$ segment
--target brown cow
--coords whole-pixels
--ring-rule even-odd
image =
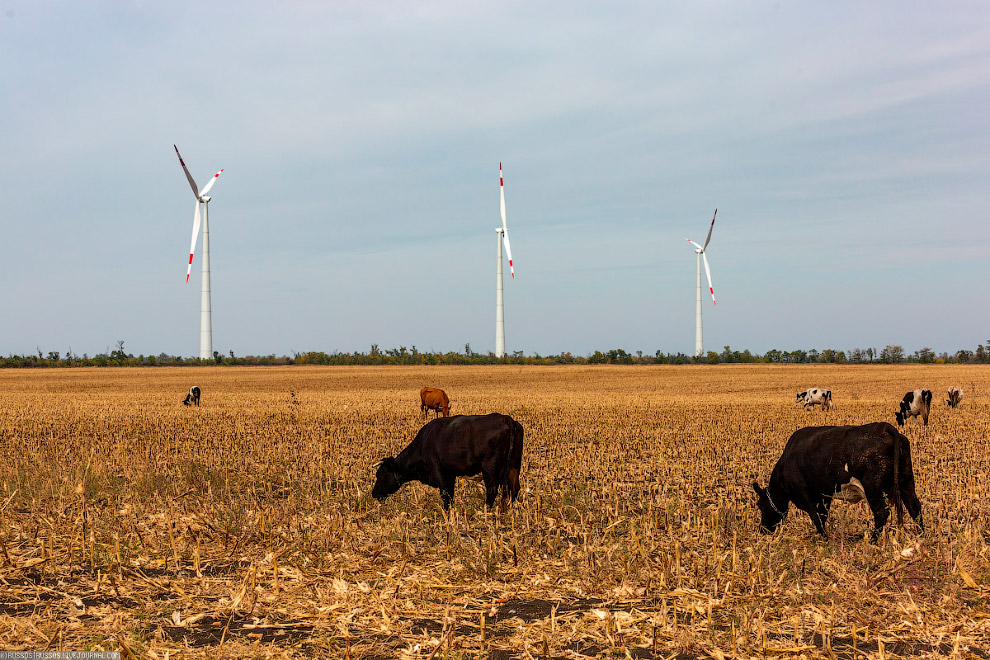
[[[441,389],[429,387],[424,387],[420,390],[421,404],[421,410],[426,418],[430,409],[436,412],[435,417],[439,417],[441,411],[445,417],[450,416],[450,403],[447,394]]]

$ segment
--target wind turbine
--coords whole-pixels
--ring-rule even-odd
[[[196,202],[188,266],[187,267],[186,284],[189,280],[194,252],[201,221],[200,206],[203,206],[202,224],[203,228],[201,310],[200,359],[209,359],[213,358],[212,340],[211,301],[209,247],[208,204],[212,198],[207,195],[224,169],[218,171],[200,191],[185,164],[176,146],[173,145],[183,170],[195,196]]]
[[[512,278],[514,280],[514,271],[509,240],[507,232],[503,177],[502,176],[502,165],[500,161],[499,166],[500,192],[500,205],[502,226],[495,229],[498,236],[497,260],[496,321],[495,354],[497,358],[502,358],[505,354],[504,314],[503,301],[503,286],[502,245],[504,244]]]
[[[712,285],[709,265],[706,256],[705,251],[710,241],[717,213],[716,208],[707,237],[703,246],[696,243],[690,239],[686,239],[696,248],[697,262],[697,285],[696,308],[696,332],[695,355],[700,357],[703,352],[702,305],[701,265],[703,260],[714,308],[716,305],[715,296]]]

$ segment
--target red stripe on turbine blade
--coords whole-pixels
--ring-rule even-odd
[[[191,266],[193,259],[193,255],[191,252],[189,259],[189,263]]]
[[[186,279],[186,283],[188,283],[189,279],[189,274],[187,273]]]
[[[713,290],[714,289],[710,288],[710,292],[713,297],[714,295]]]

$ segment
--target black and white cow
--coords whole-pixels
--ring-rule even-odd
[[[925,426],[928,424],[929,415],[932,398],[932,391],[925,389],[917,389],[905,394],[900,403],[900,410],[895,414],[895,418],[899,426],[904,426],[908,417],[921,417]]]
[[[947,405],[951,408],[955,408],[959,406],[963,398],[963,390],[955,385],[948,388],[948,394]]]
[[[831,390],[820,388],[811,388],[805,391],[797,393],[796,398],[796,403],[803,403],[804,410],[810,405],[813,409],[815,405],[821,405],[824,411],[825,408],[832,409],[832,395]]]
[[[187,395],[183,401],[183,404],[187,406],[194,404],[198,407],[200,405],[201,389],[197,386],[192,386],[189,390]]]

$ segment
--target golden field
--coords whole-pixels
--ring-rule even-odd
[[[724,365],[708,367],[314,367],[0,370],[0,649],[121,650],[122,657],[545,658],[990,657],[990,368],[978,366],[825,366]],[[911,420],[906,428],[927,529],[889,527],[877,546],[864,540],[873,522],[864,505],[834,504],[828,541],[818,538],[807,515],[794,509],[778,534],[760,535],[752,481],[765,482],[790,433],[804,425],[889,422],[904,391],[927,386],[935,395],[929,427]],[[446,389],[455,414],[510,413],[525,429],[521,498],[503,516],[485,513],[481,485],[461,479],[449,516],[443,516],[438,490],[411,483],[380,505],[370,497],[373,462],[402,450],[421,426],[418,391],[424,384]],[[835,411],[806,413],[794,403],[794,393],[815,385],[833,389]],[[950,411],[943,401],[949,384],[966,390],[961,408]],[[204,390],[200,409],[179,402],[193,383]]]

